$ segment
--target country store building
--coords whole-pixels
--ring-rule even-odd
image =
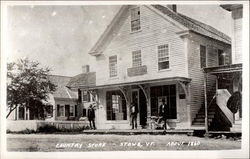
[[[218,67],[237,67],[237,73],[241,72],[241,64],[235,65],[231,50],[231,38],[221,32],[210,26],[188,17],[179,13],[175,5],[162,6],[160,5],[142,5],[138,6],[122,6],[107,28],[89,53],[96,58],[96,65],[95,72],[80,75],[73,77],[71,82],[68,87],[76,90],[80,93],[88,93],[95,97],[96,105],[96,121],[98,129],[130,129],[130,106],[131,102],[135,103],[139,108],[138,123],[142,128],[152,128],[151,122],[153,118],[158,116],[158,110],[162,100],[165,99],[170,108],[168,123],[169,126],[176,129],[190,129],[205,126],[204,112],[204,108],[213,98],[219,88],[218,79],[214,74],[204,74],[204,68]],[[219,102],[213,104],[222,111],[222,116],[229,111],[225,103],[234,91],[225,90],[223,86],[222,104]],[[217,109],[210,109],[207,121],[208,126],[212,125],[219,119],[222,124],[227,123],[229,116],[222,118],[218,117]],[[234,85],[240,85],[239,81],[241,74],[236,75]],[[222,129],[228,130],[233,125],[233,121],[232,121]],[[85,80],[95,82],[91,85],[87,85]],[[92,78],[87,78],[89,74]]]
[[[227,106],[227,101],[235,91],[241,92],[241,79],[242,68],[240,47],[234,36],[232,42],[230,37],[210,26],[179,13],[176,5],[169,5],[165,6],[159,5],[125,5],[122,6],[97,42],[90,51],[89,54],[95,58],[96,67],[95,72],[91,72],[88,65],[83,67],[83,73],[67,79],[67,82],[64,82],[62,87],[67,97],[57,103],[52,104],[53,114],[53,121],[64,121],[73,120],[77,121],[82,117],[86,117],[86,113],[89,105],[94,103],[95,107],[96,123],[97,129],[131,129],[130,105],[133,101],[137,106],[139,111],[137,121],[139,128],[145,128],[154,129],[153,120],[158,117],[158,111],[163,98],[170,107],[169,118],[167,121],[169,127],[176,129],[189,129],[204,128],[208,126],[209,130],[229,130],[234,126],[235,120],[241,121],[241,106],[235,116]],[[68,117],[72,114],[71,118]]]

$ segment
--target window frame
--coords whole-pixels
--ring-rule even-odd
[[[137,32],[141,30],[141,10],[140,6],[137,6],[130,9],[130,29],[131,33]],[[132,11],[137,9],[138,9],[139,9],[140,15],[139,13],[139,18],[137,19],[132,19]],[[135,27],[132,27],[132,23],[138,20],[139,24],[139,29],[134,30],[133,28]]]
[[[226,65],[226,53],[224,52],[225,51],[221,49],[217,49],[218,61],[218,66],[222,66]],[[223,56],[222,54],[225,53],[225,55],[223,58],[223,64],[220,64],[220,57]],[[220,53],[220,51],[221,51],[221,52]]]
[[[142,55],[141,50],[135,50],[137,51],[132,51],[132,65],[133,69],[134,67],[138,67],[142,66]],[[135,58],[139,56],[141,58]],[[138,55],[135,55],[136,54]]]
[[[59,105],[59,117],[65,117],[65,105]],[[62,107],[64,108],[61,110]],[[62,112],[64,112],[62,113]],[[63,111],[62,110],[63,110]]]
[[[205,45],[201,45],[201,43],[199,47],[200,47],[199,49],[199,53],[200,59],[199,58],[200,62],[200,68],[206,68],[207,66],[207,46]],[[202,60],[201,53],[201,47],[203,47],[205,48],[205,66],[202,65]]]
[[[108,61],[109,67],[109,76],[110,78],[114,78],[118,76],[118,56],[116,55],[111,55],[113,56],[109,56],[109,62]],[[116,63],[113,65],[115,66],[111,66],[111,60],[110,60],[112,57],[116,57]],[[113,68],[111,67],[114,67],[114,70],[111,69]],[[112,70],[113,72],[112,74]]]
[[[126,101],[124,96],[120,90],[111,90],[106,92],[106,107],[107,105],[106,114],[106,120],[109,121],[126,121],[128,120],[127,116],[128,110]],[[123,115],[122,119],[117,118],[116,115],[116,114],[120,114],[118,113],[122,113]],[[116,102],[114,102],[113,97],[114,96],[119,96]],[[118,111],[117,111],[115,107],[119,108],[118,109]],[[114,108],[114,104],[116,105]]]
[[[158,71],[170,70],[171,66],[170,68],[170,44],[167,43],[163,44],[157,45],[156,49],[157,51],[157,63]],[[159,47],[165,45],[167,45],[168,47],[168,56],[166,57],[160,57],[163,58],[168,58],[168,68],[160,69],[159,64],[167,61],[159,62]]]
[[[75,105],[70,105],[69,108],[69,116],[71,117],[75,117]],[[72,116],[71,114],[71,110],[72,110]],[[72,108],[72,109],[71,109],[71,108]]]
[[[81,94],[82,94],[82,102],[86,102],[84,103],[88,102],[92,102],[91,101],[90,93],[88,91],[84,90],[83,90]],[[87,96],[87,100],[85,100],[85,98],[83,97]],[[85,93],[86,93],[86,94],[85,95]]]

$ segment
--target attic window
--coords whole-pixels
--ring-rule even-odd
[[[140,8],[139,7],[131,9],[131,31],[133,32],[137,31],[141,29],[140,22]]]

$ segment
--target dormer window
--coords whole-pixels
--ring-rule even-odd
[[[137,31],[141,29],[140,22],[140,8],[138,7],[136,8],[132,8],[131,11],[131,31],[133,32]]]

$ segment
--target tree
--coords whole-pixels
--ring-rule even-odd
[[[42,101],[47,101],[49,94],[56,90],[56,86],[52,83],[50,82],[49,78],[49,74],[51,70],[48,68],[41,68],[39,62],[35,61],[30,61],[30,60],[26,58],[24,59],[20,59],[16,62],[12,62],[7,64],[7,101],[8,111],[9,111],[6,117],[7,119],[13,110],[15,110],[18,106],[32,109],[41,110],[41,107],[45,106]]]

